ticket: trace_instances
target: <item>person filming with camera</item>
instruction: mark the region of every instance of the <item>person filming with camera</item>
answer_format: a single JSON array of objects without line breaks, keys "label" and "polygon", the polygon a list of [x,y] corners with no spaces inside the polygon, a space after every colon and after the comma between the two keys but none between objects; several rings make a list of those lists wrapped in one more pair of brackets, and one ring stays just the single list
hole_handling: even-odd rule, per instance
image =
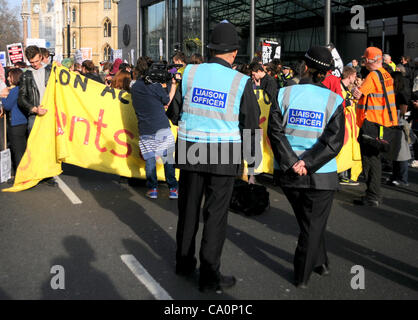
[{"label": "person filming with camera", "polygon": [[[175,145],[175,140],[170,128],[170,124],[165,112],[165,108],[171,101],[175,94],[176,86],[172,84],[169,94],[166,92],[167,81],[175,83],[175,79],[165,79],[161,76],[164,72],[153,65],[149,68],[145,59],[138,59],[138,64],[136,67],[138,78],[131,89],[132,99],[133,106],[138,119],[139,137],[139,145],[142,156],[146,163],[146,174],[148,190],[146,196],[155,200],[158,196],[158,183],[156,171],[156,157],[160,156],[169,159],[174,151]],[[172,162],[165,161],[164,166],[165,176],[169,189],[169,199],[178,199],[178,184],[175,175],[175,170]]]}]

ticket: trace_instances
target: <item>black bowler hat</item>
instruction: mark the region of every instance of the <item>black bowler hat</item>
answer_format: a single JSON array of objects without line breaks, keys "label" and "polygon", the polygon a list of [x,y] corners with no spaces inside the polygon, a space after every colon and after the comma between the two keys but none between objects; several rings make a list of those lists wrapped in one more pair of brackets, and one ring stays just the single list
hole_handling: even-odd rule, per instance
[{"label": "black bowler hat", "polygon": [[304,57],[307,66],[311,68],[315,69],[319,71],[326,72],[332,69],[333,65],[333,58],[331,53],[329,49],[323,46],[314,46],[309,49],[306,53]]},{"label": "black bowler hat", "polygon": [[240,47],[238,34],[235,28],[231,23],[225,21],[216,25],[212,32],[210,42],[207,46],[207,48],[223,52],[229,52],[237,49]]}]

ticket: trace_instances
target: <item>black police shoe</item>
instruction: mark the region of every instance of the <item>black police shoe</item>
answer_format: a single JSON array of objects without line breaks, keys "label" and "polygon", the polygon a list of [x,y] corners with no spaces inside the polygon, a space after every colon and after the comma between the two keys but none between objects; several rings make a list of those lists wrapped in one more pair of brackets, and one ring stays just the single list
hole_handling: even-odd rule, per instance
[{"label": "black police shoe", "polygon": [[361,199],[354,200],[353,203],[356,205],[365,206],[374,207],[378,207],[379,205],[379,201],[365,198],[361,198]]},{"label": "black police shoe", "polygon": [[236,278],[233,276],[226,276],[219,274],[218,279],[217,281],[212,281],[208,282],[200,277],[199,282],[199,290],[204,293],[212,292],[216,292],[218,294],[222,294],[224,289],[227,289],[232,287],[235,286],[236,282]]},{"label": "black police shoe", "polygon": [[321,264],[323,265],[314,268],[313,271],[321,276],[328,276],[330,273],[330,271],[327,265],[325,264]]},{"label": "black police shoe", "polygon": [[58,184],[52,176],[51,178],[47,178],[42,180],[41,183],[51,187],[57,187],[58,185]]},{"label": "black police shoe", "polygon": [[308,286],[308,281],[303,282],[299,282],[295,281],[295,286],[299,289],[306,289]]}]

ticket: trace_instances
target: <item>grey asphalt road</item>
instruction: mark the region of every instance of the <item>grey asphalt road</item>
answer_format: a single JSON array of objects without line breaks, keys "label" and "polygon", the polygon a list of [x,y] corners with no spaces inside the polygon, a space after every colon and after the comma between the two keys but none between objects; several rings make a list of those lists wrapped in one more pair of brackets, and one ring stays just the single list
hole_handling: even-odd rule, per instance
[{"label": "grey asphalt road", "polygon": [[[0,299],[111,299],[154,300],[152,293],[131,271],[121,259],[121,255],[132,255],[174,300],[236,300],[361,299],[381,299],[388,300],[418,299],[418,169],[410,169],[410,188],[384,187],[384,204],[379,208],[365,208],[353,206],[351,201],[363,192],[364,186],[344,187],[336,195],[326,234],[327,244],[331,265],[331,276],[322,278],[314,273],[306,290],[296,289],[293,285],[292,261],[298,234],[298,226],[289,204],[280,189],[273,186],[269,176],[258,177],[258,181],[266,185],[270,193],[271,208],[261,216],[248,217],[230,213],[226,240],[223,253],[221,272],[237,276],[238,285],[223,294],[202,294],[197,289],[197,278],[185,279],[175,275],[175,237],[177,217],[177,201],[168,199],[167,185],[161,184],[159,199],[151,200],[145,197],[146,187],[142,184],[131,185],[119,183],[119,177],[70,166],[63,165],[64,172],[60,177],[81,200],[82,204],[74,205],[60,189],[42,184],[30,190],[18,193],[0,193]],[[352,289],[352,279],[359,273],[351,273],[353,266],[364,267],[364,289]],[[65,289],[54,290],[50,284],[57,280],[53,266],[63,266]]]}]

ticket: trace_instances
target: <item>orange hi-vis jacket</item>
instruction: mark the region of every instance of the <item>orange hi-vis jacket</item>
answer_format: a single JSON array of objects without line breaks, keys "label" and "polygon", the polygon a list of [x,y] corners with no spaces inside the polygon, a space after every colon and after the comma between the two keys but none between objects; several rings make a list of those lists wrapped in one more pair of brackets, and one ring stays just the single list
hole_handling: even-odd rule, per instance
[{"label": "orange hi-vis jacket", "polygon": [[[386,127],[389,127],[398,125],[398,121],[395,100],[395,96],[393,84],[393,80],[390,74],[382,67],[378,69],[382,74],[389,101],[393,121],[390,120],[389,114],[386,106],[386,102],[383,89],[378,74],[374,71],[370,72],[359,89],[363,94],[359,101],[356,109],[357,117],[357,125],[361,128],[365,119],[371,122],[379,124]],[[366,100],[367,102],[367,112],[366,109]]]}]

